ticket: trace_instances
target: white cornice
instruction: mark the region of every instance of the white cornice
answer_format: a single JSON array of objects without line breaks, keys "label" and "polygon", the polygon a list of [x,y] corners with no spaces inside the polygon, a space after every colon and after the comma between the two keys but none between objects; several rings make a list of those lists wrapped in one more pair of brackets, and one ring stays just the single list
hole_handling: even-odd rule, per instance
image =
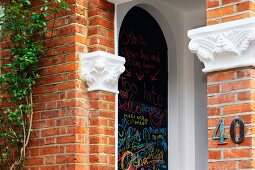
[{"label": "white cornice", "polygon": [[115,4],[120,4],[132,1],[134,0],[107,0],[107,1],[112,3]]},{"label": "white cornice", "polygon": [[83,81],[87,83],[89,87],[87,91],[93,91],[100,90],[114,93],[118,93],[118,81],[119,77],[125,70],[124,63],[125,65],[125,58],[108,53],[101,51],[98,51],[86,54],[82,54],[80,59],[81,67],[81,77]]},{"label": "white cornice", "polygon": [[205,72],[210,72],[241,67],[250,66],[255,66],[255,44],[254,46],[255,38],[255,18],[244,19],[210,26],[203,27],[188,31],[188,35],[191,40],[189,44],[189,49],[194,53],[196,53],[200,60],[204,63],[205,67],[203,70]]}]

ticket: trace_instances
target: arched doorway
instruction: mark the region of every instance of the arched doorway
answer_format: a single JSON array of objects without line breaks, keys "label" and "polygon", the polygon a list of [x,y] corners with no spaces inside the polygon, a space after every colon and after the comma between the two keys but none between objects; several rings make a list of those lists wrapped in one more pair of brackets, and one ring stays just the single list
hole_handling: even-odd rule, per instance
[{"label": "arched doorway", "polygon": [[139,7],[133,7],[126,15],[122,23],[119,35],[119,55],[126,57],[126,70],[120,78],[119,85],[118,117],[118,169],[136,169],[140,170],[159,169],[168,169],[168,83],[168,51],[165,38],[160,27],[154,18],[145,10]]},{"label": "arched doorway", "polygon": [[[118,47],[119,37],[120,30],[125,17],[129,10],[136,6],[146,10],[156,20],[163,32],[167,43],[168,51],[168,148],[168,168],[176,170],[202,170],[207,169],[207,126],[206,103],[206,83],[205,76],[201,71],[202,67],[200,63],[196,61],[193,54],[189,52],[188,46],[189,38],[186,36],[187,30],[194,28],[205,23],[205,9],[190,11],[170,5],[172,1],[165,1],[161,0],[157,1],[153,0],[134,0],[124,3],[120,3],[115,6],[116,12],[116,20],[115,26],[116,32],[115,47]],[[118,48],[116,48],[116,54],[120,55],[118,52]],[[116,155],[118,151],[116,147]],[[116,165],[118,161],[116,158]],[[118,142],[116,141],[116,146]]]}]

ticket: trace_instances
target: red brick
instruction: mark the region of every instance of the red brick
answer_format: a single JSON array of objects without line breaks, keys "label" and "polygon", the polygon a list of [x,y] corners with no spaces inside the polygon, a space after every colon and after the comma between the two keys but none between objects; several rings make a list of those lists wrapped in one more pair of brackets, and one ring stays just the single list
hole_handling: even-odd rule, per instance
[{"label": "red brick", "polygon": [[208,169],[211,170],[235,170],[236,168],[236,162],[234,161],[228,161],[226,162],[210,162],[208,165]]},{"label": "red brick", "polygon": [[82,145],[79,144],[75,145],[67,145],[66,148],[66,152],[71,153],[84,153],[88,152],[88,149],[86,145]]},{"label": "red brick", "polygon": [[220,17],[232,14],[234,13],[234,6],[232,5],[228,5],[230,6],[225,6],[220,8],[207,11],[207,19],[217,18]]},{"label": "red brick", "polygon": [[58,154],[59,152],[59,147],[54,146],[50,147],[52,146],[48,147],[46,147],[40,148],[40,155],[47,155]]},{"label": "red brick", "polygon": [[249,169],[247,168],[254,169],[255,167],[255,160],[240,160],[239,163],[239,168],[244,169]]},{"label": "red brick", "polygon": [[219,1],[217,0],[207,0],[207,9],[219,6]]},{"label": "red brick", "polygon": [[221,151],[209,151],[208,154],[208,159],[221,159]]},{"label": "red brick", "polygon": [[66,156],[56,156],[56,163],[59,164],[74,163],[84,163],[85,157],[80,155],[70,155]]},{"label": "red brick", "polygon": [[114,9],[114,5],[111,3],[104,0],[91,0],[91,4],[90,2],[91,7],[98,7],[109,11],[113,11]]},{"label": "red brick", "polygon": [[238,90],[250,88],[254,88],[255,86],[255,80],[243,80],[234,82],[226,83],[225,83],[221,85],[222,89],[222,92],[229,92],[234,90]]},{"label": "red brick", "polygon": [[206,110],[208,110],[208,116],[219,115],[220,115],[220,108],[218,107],[210,107]]},{"label": "red brick", "polygon": [[32,157],[40,155],[39,154],[39,148],[30,148],[28,149],[30,154],[29,156]]},{"label": "red brick", "polygon": [[236,2],[240,2],[240,0],[222,0],[222,3],[223,5]]},{"label": "red brick", "polygon": [[253,150],[251,149],[237,149],[233,150],[234,149],[230,150],[223,151],[224,158],[251,158],[253,154]]},{"label": "red brick", "polygon": [[239,105],[235,105],[225,106],[223,110],[224,114],[232,114],[237,113],[250,112],[254,110],[251,104],[237,104]]},{"label": "red brick", "polygon": [[78,65],[75,63],[70,63],[72,64],[68,64],[62,65],[57,67],[57,70],[59,73],[64,72],[68,72],[73,71],[77,69],[78,69]]},{"label": "red brick", "polygon": [[248,69],[241,69],[237,71],[237,78],[246,78],[255,77],[255,70],[250,68],[246,68]]},{"label": "red brick", "polygon": [[105,136],[100,135],[96,136],[90,137],[90,144],[107,144],[108,138]]},{"label": "red brick", "polygon": [[49,145],[54,144],[56,143],[56,139],[54,137],[52,138],[46,138],[45,141],[45,145]]},{"label": "red brick", "polygon": [[208,85],[207,92],[208,94],[219,93],[220,91],[220,86],[218,85],[210,85],[209,87]]},{"label": "red brick", "polygon": [[247,12],[239,14],[237,14],[235,15],[222,18],[222,22],[227,22],[237,20],[243,19],[255,16],[254,13],[250,12],[252,11],[247,11]]},{"label": "red brick", "polygon": [[229,80],[233,80],[235,76],[235,72],[233,71],[228,71],[230,72],[225,72],[209,73],[208,75],[208,79],[207,77],[208,82],[219,82]]},{"label": "red brick", "polygon": [[60,144],[68,143],[72,143],[76,142],[76,137],[74,134],[70,136],[62,136],[57,139],[57,143]]},{"label": "red brick", "polygon": [[255,6],[254,2],[248,1],[246,2],[244,2],[237,4],[237,12],[247,11],[248,10],[255,11]]},{"label": "red brick", "polygon": [[89,163],[99,163],[97,162],[103,163],[107,163],[107,157],[102,155],[102,156],[98,154],[94,154],[96,155],[90,155],[89,161],[91,162]]},{"label": "red brick", "polygon": [[208,105],[216,104],[231,103],[235,101],[235,95],[233,94],[229,94],[225,95],[220,95],[209,97],[208,98]]},{"label": "red brick", "polygon": [[98,145],[100,146],[96,145],[90,145],[90,154],[94,154],[98,153],[98,154],[102,153],[107,154],[114,154],[115,152],[115,146],[102,146]]},{"label": "red brick", "polygon": [[41,158],[28,158],[26,161],[26,165],[30,166],[33,165],[42,165],[43,161],[43,157],[39,157]]},{"label": "red brick", "polygon": [[53,129],[44,130],[41,132],[41,136],[44,137],[58,135],[59,133],[59,129],[57,128]]}]

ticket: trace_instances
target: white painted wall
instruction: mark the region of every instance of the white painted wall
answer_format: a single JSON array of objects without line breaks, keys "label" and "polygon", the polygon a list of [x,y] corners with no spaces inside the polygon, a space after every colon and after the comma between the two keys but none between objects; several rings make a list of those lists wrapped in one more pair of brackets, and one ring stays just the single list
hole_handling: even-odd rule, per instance
[{"label": "white painted wall", "polygon": [[[169,170],[203,170],[207,169],[207,126],[203,127],[207,123],[207,119],[201,126],[197,126],[198,122],[204,121],[204,117],[199,115],[206,115],[206,105],[204,106],[203,101],[206,100],[206,91],[199,90],[207,87],[205,82],[196,82],[201,80],[202,72],[199,63],[195,62],[195,57],[188,49],[188,44],[189,40],[186,31],[199,25],[204,25],[205,21],[205,9],[203,10],[191,12],[183,12],[162,1],[152,0],[134,0],[134,1],[116,5],[116,22],[117,36],[120,29],[121,23],[129,9],[136,5],[145,9],[157,20],[164,34],[168,45],[169,55],[169,136]],[[204,146],[199,149],[198,146]],[[116,43],[116,49],[118,49]]]},{"label": "white painted wall", "polygon": [[[185,151],[195,153],[194,157],[190,158],[185,155],[184,162],[184,165],[187,160],[192,159],[192,167],[195,167],[195,170],[203,170],[208,169],[207,160],[208,155],[207,132],[207,87],[206,74],[202,72],[203,65],[194,54],[192,54],[188,48],[188,44],[191,40],[185,34],[184,41],[184,68],[183,81],[185,81],[184,85],[185,93],[185,103],[187,103],[184,114],[185,114],[184,119],[185,123],[185,129],[192,129],[192,131],[186,131],[183,133],[190,133],[194,138],[185,143]],[[185,24],[184,28],[186,33],[192,28],[204,26],[206,22],[206,13],[205,9],[190,12],[186,12],[184,15]],[[186,166],[185,169],[189,169]]]}]

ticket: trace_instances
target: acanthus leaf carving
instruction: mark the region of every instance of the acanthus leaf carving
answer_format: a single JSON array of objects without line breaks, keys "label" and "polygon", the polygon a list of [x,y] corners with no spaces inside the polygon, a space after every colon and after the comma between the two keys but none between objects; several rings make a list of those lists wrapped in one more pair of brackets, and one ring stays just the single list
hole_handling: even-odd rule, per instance
[{"label": "acanthus leaf carving", "polygon": [[118,93],[118,81],[119,77],[125,70],[124,64],[126,60],[122,57],[100,51],[90,53],[81,55],[81,76],[82,80],[86,82],[89,86],[88,90],[90,91],[101,90],[116,93]]},{"label": "acanthus leaf carving", "polygon": [[231,33],[225,32],[226,33],[221,33],[217,35],[214,36],[218,38],[215,38],[216,43],[215,44],[213,52],[214,52],[214,55],[220,54],[226,52],[233,53],[235,55],[239,55],[240,53],[236,46],[231,40]]},{"label": "acanthus leaf carving", "polygon": [[82,72],[81,77],[86,81],[89,86],[96,82],[96,80],[97,82],[96,77],[98,77],[101,73],[102,75],[105,69],[105,63],[101,63],[97,61],[93,62],[84,62],[84,65],[87,65],[87,71]]},{"label": "acanthus leaf carving", "polygon": [[188,31],[188,35],[191,40],[189,44],[189,48],[191,52],[196,53],[199,59],[204,63],[205,67],[203,70],[205,72],[210,72],[243,67],[251,66],[255,67],[255,30],[255,18],[247,18],[239,20],[203,27]]},{"label": "acanthus leaf carving", "polygon": [[192,40],[189,44],[189,48],[192,52],[197,54],[197,55],[200,60],[200,61],[204,62],[208,62],[213,60],[214,51],[213,50],[213,46],[214,46],[212,42],[207,40],[206,38],[202,38],[200,39],[196,39]]},{"label": "acanthus leaf carving", "polygon": [[255,18],[247,18],[239,20],[215,25],[198,28],[188,31],[188,35],[191,40],[189,44],[189,48],[191,52],[196,53],[199,59],[204,63],[205,67],[203,70],[205,72],[210,72],[236,68],[243,67],[251,66],[255,67]]},{"label": "acanthus leaf carving", "polygon": [[240,52],[240,54],[246,51],[247,49],[248,51],[248,49],[255,39],[255,31],[253,30],[247,30],[239,32],[235,38],[234,42],[239,50]]},{"label": "acanthus leaf carving", "polygon": [[125,67],[122,65],[117,65],[110,71],[112,72],[108,75],[109,76],[105,78],[104,82],[112,86],[117,84],[118,82],[118,80],[121,74],[125,71]]},{"label": "acanthus leaf carving", "polygon": [[197,38],[192,39],[189,44],[189,48],[192,52],[197,54],[199,58],[202,62],[209,62],[214,60],[215,56],[224,53],[229,53],[229,55],[239,56],[246,51],[247,51],[250,46],[250,45],[255,39],[255,32],[252,30],[234,30],[230,31],[221,33],[215,33]]}]

